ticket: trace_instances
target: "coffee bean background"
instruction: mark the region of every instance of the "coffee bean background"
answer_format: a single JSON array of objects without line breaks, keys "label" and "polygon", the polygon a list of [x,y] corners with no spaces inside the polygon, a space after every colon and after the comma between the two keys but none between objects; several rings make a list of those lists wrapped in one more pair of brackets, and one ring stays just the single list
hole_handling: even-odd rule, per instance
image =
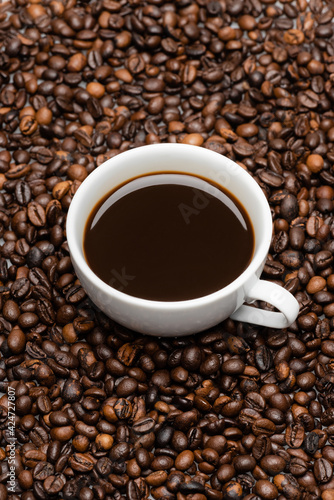
[{"label": "coffee bean background", "polygon": [[[334,500],[334,212],[334,6],[326,0],[177,0],[169,2],[161,0],[47,0],[43,1],[5,0],[0,5],[0,197],[0,353],[0,423],[0,500],[137,500],[149,498],[167,500],[301,500]],[[300,316],[288,330],[276,330],[229,321],[194,337],[161,339],[145,337],[115,324],[92,305],[73,272],[66,242],[66,213],[79,184],[104,161],[128,149],[158,142],[181,142],[208,148],[231,158],[250,173],[263,189],[272,209],[274,235],[262,277],[285,286],[300,301]],[[9,443],[6,394],[9,386],[16,391],[16,470],[15,493],[7,490]]]}]

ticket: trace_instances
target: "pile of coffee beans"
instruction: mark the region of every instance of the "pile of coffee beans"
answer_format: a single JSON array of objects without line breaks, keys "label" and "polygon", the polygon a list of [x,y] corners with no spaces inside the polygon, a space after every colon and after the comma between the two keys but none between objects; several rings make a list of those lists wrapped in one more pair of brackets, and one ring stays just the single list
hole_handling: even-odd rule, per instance
[{"label": "pile of coffee beans", "polygon": [[[166,500],[334,500],[334,426],[334,42],[333,3],[323,0],[42,0],[3,0],[0,5],[0,304],[0,448],[0,500],[136,500],[152,498]],[[249,171],[263,189],[272,209],[274,234],[263,277],[280,284],[293,293],[301,305],[298,320],[287,330],[276,330],[229,321],[194,337],[160,339],[145,337],[113,323],[91,304],[72,269],[66,238],[65,225],[67,209],[82,180],[107,159],[129,149],[159,142],[196,144],[227,156]]]}]

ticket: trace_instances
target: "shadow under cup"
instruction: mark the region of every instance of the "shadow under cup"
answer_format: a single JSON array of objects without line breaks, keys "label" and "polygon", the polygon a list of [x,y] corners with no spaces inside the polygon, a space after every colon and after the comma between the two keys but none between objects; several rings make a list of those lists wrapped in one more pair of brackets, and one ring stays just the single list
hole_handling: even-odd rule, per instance
[{"label": "shadow under cup", "polygon": [[[225,157],[206,149],[193,146],[177,144],[160,144],[145,146],[122,153],[109,160],[92,172],[82,184],[73,198],[68,214],[67,223],[67,237],[73,265],[81,283],[92,300],[100,309],[117,322],[139,332],[151,334],[175,336],[195,333],[213,326],[229,316],[242,304],[245,298],[244,284],[253,284],[260,276],[269,247],[272,233],[272,222],[269,206],[261,189],[251,176],[240,166]],[[217,184],[233,194],[243,205],[252,223],[255,237],[253,258],[246,270],[235,280],[224,288],[207,296],[185,301],[171,302],[161,302],[137,298],[112,288],[95,275],[86,262],[83,250],[83,241],[86,223],[94,207],[111,191],[128,181],[139,176],[163,172],[183,173],[201,177]]]}]

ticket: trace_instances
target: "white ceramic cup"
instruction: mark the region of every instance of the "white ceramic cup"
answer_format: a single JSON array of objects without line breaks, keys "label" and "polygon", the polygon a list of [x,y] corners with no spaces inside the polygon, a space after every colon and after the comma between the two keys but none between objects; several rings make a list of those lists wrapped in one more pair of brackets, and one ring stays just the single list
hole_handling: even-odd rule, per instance
[{"label": "white ceramic cup", "polygon": [[[67,239],[74,268],[82,285],[93,302],[107,315],[119,323],[138,332],[160,336],[180,336],[199,332],[215,325],[229,317],[233,319],[274,328],[286,328],[296,319],[299,309],[298,302],[289,292],[279,285],[259,279],[268,253],[272,235],[272,222],[270,208],[261,189],[253,178],[241,167],[224,156],[206,149],[182,144],[158,144],[137,148],[118,155],[108,160],[91,173],[78,189],[71,203],[67,219]],[[102,198],[117,187],[139,176],[162,172],[179,172],[203,177],[227,189],[241,202],[251,219],[255,236],[255,247],[252,260],[243,273],[227,286],[218,291],[200,298],[183,301],[168,302],[148,300],[131,296],[110,286],[101,280],[90,268],[85,259],[83,249],[83,239],[86,222],[93,209]],[[245,305],[256,300],[264,301],[273,305],[279,312],[265,310]]]}]

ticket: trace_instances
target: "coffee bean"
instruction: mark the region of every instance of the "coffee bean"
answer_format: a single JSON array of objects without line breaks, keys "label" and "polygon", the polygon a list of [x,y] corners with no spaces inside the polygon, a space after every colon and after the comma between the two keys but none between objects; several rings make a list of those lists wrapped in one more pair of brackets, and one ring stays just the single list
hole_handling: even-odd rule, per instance
[{"label": "coffee bean", "polygon": [[25,349],[26,341],[26,337],[22,330],[18,327],[14,327],[10,333],[7,339],[7,344],[9,348],[13,354],[20,354]]},{"label": "coffee bean", "polygon": [[196,371],[199,369],[201,362],[202,358],[202,354],[200,348],[195,345],[191,345],[193,346],[186,347],[183,351],[181,359],[182,366],[186,369],[192,371]]},{"label": "coffee bean", "polygon": [[141,419],[137,420],[134,426],[133,427],[133,432],[138,435],[141,435],[149,433],[153,430],[155,425],[155,421],[151,418],[142,417]]},{"label": "coffee bean", "polygon": [[79,382],[73,379],[68,379],[65,384],[62,393],[64,400],[73,403],[80,400],[81,395],[83,389]]},{"label": "coffee bean", "polygon": [[284,265],[276,261],[271,261],[267,260],[264,267],[264,273],[270,277],[276,277],[280,276],[285,272],[285,268]]},{"label": "coffee bean", "polygon": [[298,448],[302,443],[304,439],[305,433],[304,429],[301,425],[295,424],[296,425],[291,425],[287,426],[286,432],[285,435],[286,442],[293,448]]},{"label": "coffee bean", "polygon": [[265,498],[269,500],[273,500],[278,497],[279,494],[277,489],[275,485],[269,481],[265,479],[261,479],[256,482],[254,490],[256,494],[263,498]]},{"label": "coffee bean", "polygon": [[176,469],[183,471],[188,469],[193,464],[194,460],[194,456],[193,452],[189,450],[186,450],[182,452],[176,457],[175,464]]},{"label": "coffee bean", "polygon": [[69,465],[75,470],[79,472],[88,472],[92,470],[94,466],[94,458],[89,454],[75,453],[70,457],[69,461]]},{"label": "coffee bean", "polygon": [[224,362],[221,368],[223,373],[225,373],[229,375],[238,375],[242,373],[243,373],[245,366],[243,362],[239,359],[231,359]]},{"label": "coffee bean", "polygon": [[302,261],[302,256],[301,252],[294,250],[287,250],[283,252],[282,252],[279,257],[282,264],[287,267],[292,269],[296,269],[301,267]]},{"label": "coffee bean", "polygon": [[58,476],[50,476],[44,480],[43,485],[44,488],[47,493],[52,494],[50,495],[59,493],[62,489],[66,482],[65,476],[64,475],[60,475]]},{"label": "coffee bean", "polygon": [[262,434],[270,436],[271,435],[275,433],[276,427],[274,423],[268,419],[264,418],[260,418],[252,425],[252,429],[255,435],[257,436]]},{"label": "coffee bean", "polygon": [[292,474],[296,477],[303,476],[307,471],[307,464],[303,459],[297,457],[292,459],[291,460],[289,464],[289,469]]},{"label": "coffee bean", "polygon": [[273,363],[273,362],[270,349],[269,349],[265,346],[261,346],[256,350],[255,355],[255,362],[258,368],[262,371],[268,371],[271,367]]},{"label": "coffee bean", "polygon": [[320,458],[315,461],[314,466],[314,474],[316,478],[320,483],[324,483],[328,482],[331,478],[333,473],[333,466],[331,462],[323,458]]},{"label": "coffee bean", "polygon": [[235,457],[233,461],[233,465],[238,474],[243,474],[247,472],[251,472],[255,467],[256,466],[256,462],[255,458],[250,455],[245,455],[243,456]]},{"label": "coffee bean", "polygon": [[263,470],[269,475],[275,476],[274,475],[278,474],[284,470],[286,466],[286,461],[282,458],[278,456],[274,455],[267,455],[261,459],[260,465]]},{"label": "coffee bean", "polygon": [[295,196],[291,194],[287,194],[283,199],[281,205],[281,214],[283,218],[290,222],[295,218],[298,216],[299,209],[297,200]]},{"label": "coffee bean", "polygon": [[322,270],[328,267],[333,261],[333,255],[328,251],[324,250],[319,252],[315,255],[315,265],[316,269]]},{"label": "coffee bean", "polygon": [[261,435],[257,437],[256,438],[252,447],[252,453],[255,459],[258,460],[264,456],[269,455],[271,451],[272,448],[270,438],[265,435]]},{"label": "coffee bean", "polygon": [[243,493],[242,487],[240,484],[234,481],[230,481],[224,485],[223,490],[224,498],[229,499],[235,499],[242,498],[242,491]]},{"label": "coffee bean", "polygon": [[132,394],[137,390],[138,384],[136,380],[130,377],[126,378],[124,378],[117,386],[117,387],[116,391],[118,396],[122,397],[126,397]]}]

